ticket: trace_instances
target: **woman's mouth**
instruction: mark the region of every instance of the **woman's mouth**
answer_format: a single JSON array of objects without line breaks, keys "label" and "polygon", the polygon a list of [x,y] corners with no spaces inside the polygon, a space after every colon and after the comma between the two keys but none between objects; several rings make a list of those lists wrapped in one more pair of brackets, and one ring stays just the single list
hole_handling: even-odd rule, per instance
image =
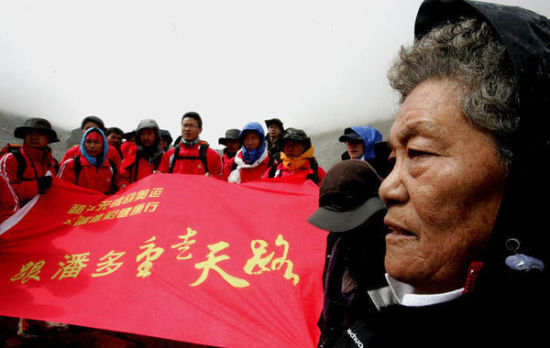
[{"label": "woman's mouth", "polygon": [[399,225],[389,221],[384,221],[389,231],[388,235],[385,237],[394,238],[399,238],[397,239],[404,238],[417,238],[416,234],[415,234],[411,231]]}]

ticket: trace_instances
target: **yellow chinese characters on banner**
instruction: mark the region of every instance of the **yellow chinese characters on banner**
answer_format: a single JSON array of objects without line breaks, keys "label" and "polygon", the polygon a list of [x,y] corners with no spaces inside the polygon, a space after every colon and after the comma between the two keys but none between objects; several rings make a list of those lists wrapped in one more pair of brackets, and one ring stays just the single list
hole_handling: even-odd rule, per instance
[{"label": "yellow chinese characters on banner", "polygon": [[90,224],[105,220],[110,220],[130,217],[145,213],[155,213],[161,202],[154,200],[161,197],[164,188],[159,187],[131,192],[114,200],[108,199],[102,201],[96,205],[74,204],[67,212],[68,218],[64,223],[65,225],[76,226]]},{"label": "yellow chinese characters on banner", "polygon": [[136,257],[136,261],[139,262],[143,259],[145,260],[138,266],[138,272],[137,277],[141,277],[144,278],[151,275],[151,270],[153,266],[153,261],[157,260],[164,252],[164,249],[160,247],[157,247],[155,243],[156,237],[154,236],[145,242],[149,244],[146,244],[139,247],[141,249],[146,249]]},{"label": "yellow chinese characters on banner", "polygon": [[39,282],[40,278],[39,274],[41,269],[45,264],[46,261],[42,260],[35,263],[31,261],[21,267],[21,270],[17,274],[10,278],[11,282],[19,281],[23,284],[32,279]]},{"label": "yellow chinese characters on banner", "polygon": [[60,262],[58,271],[53,275],[51,279],[55,279],[56,277],[60,280],[64,278],[77,278],[78,275],[83,268],[87,267],[87,263],[90,261],[88,257],[89,257],[90,253],[86,252],[87,253],[69,255],[65,255],[66,262]]},{"label": "yellow chinese characters on banner", "polygon": [[262,256],[267,253],[268,242],[262,240],[253,240],[251,243],[251,248],[254,256],[248,260],[244,268],[245,273],[250,274],[261,274],[266,271],[279,270],[284,266],[286,266],[283,275],[285,279],[292,281],[294,285],[297,285],[300,279],[298,275],[293,272],[294,265],[292,261],[287,258],[289,249],[289,244],[282,235],[278,235],[275,242],[275,246],[283,246],[283,253],[281,257],[273,259],[275,253],[273,252],[266,256]]},{"label": "yellow chinese characters on banner", "polygon": [[[227,253],[230,249],[230,244],[224,241],[220,241],[207,245],[202,258],[194,263],[194,268],[198,270],[196,280],[188,285],[192,287],[196,287],[208,281],[209,277],[218,276],[231,286],[237,288],[250,287],[250,282],[244,278],[250,276],[258,276],[266,272],[281,271],[284,279],[291,281],[295,287],[301,278],[294,271],[294,264],[288,257],[290,245],[280,233],[274,242],[276,249],[270,252],[269,242],[259,239],[250,241],[250,257],[242,267],[243,275],[231,274],[223,268],[230,261],[230,257]],[[165,255],[165,248],[155,235],[138,247],[139,252],[134,260],[137,264],[136,278],[145,279],[153,273],[154,262],[162,257],[171,257]],[[58,269],[49,279],[61,281],[67,278],[78,278],[84,268],[88,267],[92,261],[90,252],[81,252],[83,253],[65,255],[63,261],[58,263]],[[91,278],[105,277],[113,274],[123,266],[128,252],[111,250],[106,254],[100,257],[96,263],[95,271],[91,274]],[[194,258],[191,249],[196,242],[197,231],[188,226],[185,233],[177,236],[178,242],[170,245],[168,249],[175,261],[188,261]],[[30,261],[22,265],[19,271],[11,277],[10,281],[24,284],[32,280],[37,282],[41,281],[40,273],[46,263],[45,259],[36,262]],[[133,197],[134,201],[138,196],[139,191]],[[84,212],[79,207],[78,211]]]},{"label": "yellow chinese characters on banner", "polygon": [[206,257],[206,260],[195,264],[195,269],[202,269],[202,272],[199,278],[193,283],[189,286],[195,287],[203,283],[207,278],[211,269],[215,271],[227,282],[234,287],[240,288],[242,287],[246,287],[250,285],[246,280],[235,277],[229,274],[225,271],[219,266],[217,264],[222,261],[228,260],[231,258],[227,255],[215,255],[220,251],[229,247],[228,243],[221,241],[214,244],[208,245],[209,252]]},{"label": "yellow chinese characters on banner", "polygon": [[111,274],[117,270],[122,266],[123,262],[114,262],[116,261],[126,254],[126,252],[116,252],[112,250],[107,254],[98,260],[102,262],[98,262],[96,272],[90,276],[95,277],[105,276]]}]

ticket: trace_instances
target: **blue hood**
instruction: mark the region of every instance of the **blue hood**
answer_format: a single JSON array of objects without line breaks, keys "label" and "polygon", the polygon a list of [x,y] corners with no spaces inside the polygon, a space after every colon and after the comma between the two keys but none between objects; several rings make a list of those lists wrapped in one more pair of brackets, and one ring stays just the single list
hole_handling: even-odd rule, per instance
[{"label": "blue hood", "polygon": [[[105,135],[102,130],[97,128],[93,127],[87,130],[82,137],[80,145],[80,151],[83,156],[93,165],[97,167],[101,166],[104,162],[106,158],[109,147]],[[86,136],[92,131],[96,131],[102,136],[103,140],[103,151],[100,155],[93,157],[89,156],[86,150],[84,145]]]},{"label": "blue hood", "polygon": [[374,144],[377,142],[382,141],[382,134],[376,129],[372,127],[368,126],[359,126],[350,128],[356,133],[363,139],[364,145],[364,160],[368,160],[374,158],[375,156]]},{"label": "blue hood", "polygon": [[[265,149],[265,134],[263,128],[259,123],[255,122],[250,122],[245,125],[242,129],[240,133],[240,139],[243,144],[242,148],[243,157],[246,163],[251,164],[255,162],[263,153]],[[258,148],[251,150],[246,150],[244,143],[244,139],[246,132],[250,132],[252,131],[256,132],[260,137],[260,144]]]}]

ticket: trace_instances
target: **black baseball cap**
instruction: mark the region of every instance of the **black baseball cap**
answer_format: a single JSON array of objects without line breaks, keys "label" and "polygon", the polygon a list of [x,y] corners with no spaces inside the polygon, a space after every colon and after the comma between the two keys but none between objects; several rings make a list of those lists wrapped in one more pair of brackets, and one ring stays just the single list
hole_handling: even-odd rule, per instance
[{"label": "black baseball cap", "polygon": [[344,135],[339,136],[339,142],[354,142],[352,143],[359,142],[364,142],[363,138],[351,128],[346,128],[344,131]]},{"label": "black baseball cap", "polygon": [[283,145],[288,141],[292,141],[301,143],[305,144],[307,148],[311,147],[311,140],[304,131],[299,129],[293,128],[287,128],[281,138],[281,141]]}]

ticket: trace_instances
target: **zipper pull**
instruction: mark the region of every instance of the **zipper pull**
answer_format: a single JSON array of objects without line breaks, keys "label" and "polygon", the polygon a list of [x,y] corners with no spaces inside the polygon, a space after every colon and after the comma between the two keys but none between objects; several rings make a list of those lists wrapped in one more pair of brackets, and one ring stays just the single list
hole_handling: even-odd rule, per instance
[{"label": "zipper pull", "polygon": [[483,266],[483,262],[477,261],[473,261],[469,266],[466,280],[464,288],[462,294],[471,293],[474,289],[475,283],[479,275],[479,273]]}]

